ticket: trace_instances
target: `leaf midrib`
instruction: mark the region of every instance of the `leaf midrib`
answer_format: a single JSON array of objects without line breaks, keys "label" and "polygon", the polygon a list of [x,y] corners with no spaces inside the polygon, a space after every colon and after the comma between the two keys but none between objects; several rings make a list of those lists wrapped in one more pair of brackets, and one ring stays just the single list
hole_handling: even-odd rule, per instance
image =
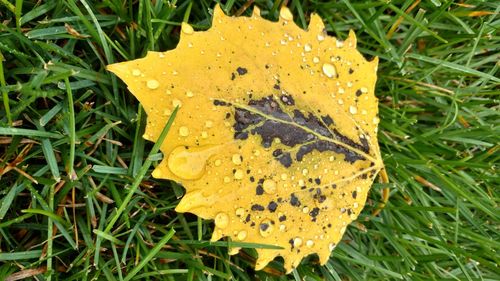
[{"label": "leaf midrib", "polygon": [[348,145],[334,139],[329,138],[322,135],[306,127],[296,123],[280,119],[274,117],[261,112],[261,111],[256,110],[252,107],[247,106],[237,103],[229,101],[222,99],[218,99],[232,105],[248,111],[259,115],[267,119],[267,120],[271,120],[285,124],[288,124],[299,128],[307,132],[312,134],[318,138],[318,139],[333,143],[337,145],[341,146],[358,154],[375,164],[376,168],[377,167],[381,166],[380,160],[378,160],[370,155],[360,150]]}]

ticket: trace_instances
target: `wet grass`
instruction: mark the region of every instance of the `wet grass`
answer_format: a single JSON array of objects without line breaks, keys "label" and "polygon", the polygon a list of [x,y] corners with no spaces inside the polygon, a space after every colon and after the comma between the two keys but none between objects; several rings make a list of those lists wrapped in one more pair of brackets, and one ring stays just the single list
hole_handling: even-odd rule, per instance
[{"label": "wet grass", "polygon": [[[499,257],[498,163],[499,157],[499,51],[500,5],[494,1],[311,1],[287,1],[299,26],[306,27],[311,11],[322,15],[330,35],[345,38],[349,29],[357,31],[359,49],[368,57],[378,56],[380,60],[377,94],[380,100],[380,125],[379,138],[390,184],[374,184],[367,206],[356,223],[349,227],[343,240],[325,266],[319,266],[316,256],[309,257],[290,275],[283,275],[281,260],[273,261],[264,271],[252,271],[256,245],[247,245],[238,256],[228,257],[226,242],[208,243],[213,223],[172,211],[184,191],[181,186],[151,178],[151,171],[161,158],[153,144],[142,140],[146,115],[120,81],[103,68],[109,63],[143,57],[148,50],[167,50],[176,47],[181,21],[188,21],[197,29],[209,29],[212,1],[93,1],[89,0],[17,1],[0,0],[0,180],[0,280],[17,280],[22,277],[49,280],[378,280],[397,279],[420,280],[500,280]],[[276,19],[281,2],[255,1],[267,19]],[[228,14],[251,13],[240,8],[249,2],[230,0],[221,5]],[[390,199],[378,216],[371,215],[380,205],[381,192],[389,187]]]}]

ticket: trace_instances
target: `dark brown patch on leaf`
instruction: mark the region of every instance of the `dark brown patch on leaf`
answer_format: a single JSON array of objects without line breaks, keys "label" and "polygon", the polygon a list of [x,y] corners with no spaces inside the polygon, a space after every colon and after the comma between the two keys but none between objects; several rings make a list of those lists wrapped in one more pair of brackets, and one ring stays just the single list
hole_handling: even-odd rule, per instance
[{"label": "dark brown patch on leaf", "polygon": [[[270,147],[274,139],[279,139],[283,145],[293,148],[298,145],[301,146],[296,153],[294,159],[290,153],[280,149],[273,152],[273,156],[285,167],[290,167],[293,161],[302,161],[305,155],[315,150],[320,152],[331,151],[345,155],[344,159],[349,163],[353,163],[358,160],[365,160],[363,156],[348,147],[352,147],[368,154],[370,149],[366,138],[360,138],[360,144],[344,135],[335,128],[329,128],[334,122],[330,115],[321,116],[319,119],[315,114],[308,112],[304,113],[295,107],[295,101],[290,95],[281,95],[279,98],[285,107],[292,107],[289,111],[294,114],[291,115],[284,111],[280,102],[276,101],[274,96],[270,95],[259,100],[251,100],[247,103],[253,110],[248,110],[235,105],[235,112],[234,116],[235,122],[233,126],[236,139],[247,139],[248,133],[261,136],[261,143],[263,147],[268,148]],[[341,142],[346,145],[340,145],[332,141]],[[227,105],[223,101],[221,105]],[[319,136],[324,137],[328,139],[320,138]]]}]

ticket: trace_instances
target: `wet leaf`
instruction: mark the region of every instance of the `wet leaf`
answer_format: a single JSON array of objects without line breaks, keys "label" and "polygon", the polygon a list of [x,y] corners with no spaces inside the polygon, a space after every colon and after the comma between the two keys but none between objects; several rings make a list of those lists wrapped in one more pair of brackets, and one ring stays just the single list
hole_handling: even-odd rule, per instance
[{"label": "wet leaf", "polygon": [[[287,272],[297,266],[305,255],[317,253],[322,264],[328,260],[330,253],[342,237],[348,224],[357,217],[364,206],[371,183],[382,165],[376,134],[377,130],[377,100],[374,95],[378,59],[367,62],[357,50],[355,34],[351,32],[346,41],[340,41],[326,35],[320,17],[313,15],[307,32],[295,26],[289,9],[282,9],[279,23],[264,20],[255,13],[252,17],[228,17],[216,6],[212,28],[204,32],[196,32],[187,24],[183,23],[181,38],[177,48],[167,52],[149,52],[145,58],[111,65],[107,68],[122,78],[144,107],[148,115],[148,122],[144,138],[155,141],[175,106],[181,106],[168,139],[160,147],[165,156],[153,173],[153,177],[173,180],[182,184],[187,192],[177,207],[177,212],[189,212],[215,221],[214,241],[228,236],[234,241],[277,245],[283,249],[258,249],[257,269],[261,269],[278,255],[284,258]],[[230,249],[230,253],[237,253],[237,249]]]}]

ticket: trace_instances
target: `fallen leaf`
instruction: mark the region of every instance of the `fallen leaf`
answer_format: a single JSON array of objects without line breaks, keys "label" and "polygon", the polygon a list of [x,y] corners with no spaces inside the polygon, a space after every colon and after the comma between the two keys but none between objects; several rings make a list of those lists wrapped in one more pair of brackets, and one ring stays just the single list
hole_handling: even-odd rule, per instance
[{"label": "fallen leaf", "polygon": [[[364,206],[371,183],[383,165],[377,141],[378,108],[374,90],[378,60],[367,62],[356,49],[356,38],[352,30],[345,42],[326,35],[324,26],[318,15],[313,15],[307,32],[294,25],[291,12],[286,7],[281,10],[279,22],[273,23],[260,18],[257,11],[250,17],[228,17],[216,5],[212,29],[196,33],[190,25],[183,23],[180,41],[175,50],[164,52],[149,52],[145,58],[111,65],[107,69],[122,78],[147,111],[148,119],[144,138],[155,142],[176,105],[180,108],[168,138],[160,147],[165,156],[153,173],[153,177],[173,180],[183,185],[187,192],[175,210],[179,212],[190,212],[204,219],[213,219],[215,223],[212,241],[227,237],[234,241],[277,245],[283,249],[257,249],[256,269],[261,269],[278,255],[283,257],[287,273],[298,265],[304,256],[317,253],[322,264],[326,262],[351,221],[355,220]],[[237,253],[239,248],[231,248],[230,253]]]}]

